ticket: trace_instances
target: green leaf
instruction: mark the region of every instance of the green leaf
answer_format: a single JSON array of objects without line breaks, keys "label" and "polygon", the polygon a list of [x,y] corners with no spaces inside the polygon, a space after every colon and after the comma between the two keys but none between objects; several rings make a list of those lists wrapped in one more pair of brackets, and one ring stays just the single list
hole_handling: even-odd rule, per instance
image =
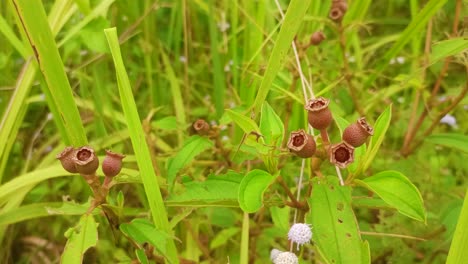
[{"label": "green leaf", "polygon": [[166,206],[199,206],[203,207],[210,206],[233,207],[238,207],[238,198],[239,186],[242,179],[242,174],[233,172],[229,172],[225,175],[217,176],[209,176],[207,180],[203,182],[192,182],[184,183],[185,189],[183,192],[175,194],[171,194],[166,201]]},{"label": "green leaf", "polygon": [[377,194],[384,201],[391,206],[397,209],[400,213],[416,220],[425,222],[426,216],[422,197],[415,185],[410,182],[408,178],[398,171],[384,171],[362,180],[355,180],[355,182]]},{"label": "green leaf", "polygon": [[263,204],[263,194],[267,188],[272,182],[276,178],[266,171],[255,169],[246,174],[241,183],[240,183],[238,196],[239,202],[240,207],[244,212],[251,213],[255,212],[261,208]]},{"label": "green leaf", "polygon": [[376,155],[385,137],[385,134],[390,124],[392,111],[392,107],[390,104],[379,117],[376,122],[374,126],[374,135],[371,137],[369,145],[362,161],[359,165],[358,169],[356,174],[359,174],[368,169]]},{"label": "green leaf", "polygon": [[219,247],[225,245],[230,238],[234,236],[240,232],[240,228],[238,227],[233,227],[225,229],[222,230],[211,240],[210,245],[210,249],[214,249]]},{"label": "green leaf", "polygon": [[275,112],[271,106],[266,102],[264,102],[261,112],[260,125],[260,129],[261,133],[264,137],[266,144],[271,145],[275,145],[276,147],[280,147],[284,134],[284,127],[283,123],[281,119]]},{"label": "green leaf", "polygon": [[173,186],[176,176],[179,171],[186,166],[198,155],[202,152],[208,149],[213,147],[213,143],[207,138],[196,135],[189,138],[184,144],[181,150],[172,158],[168,160],[167,167],[168,174],[167,179],[169,186]]},{"label": "green leaf", "polygon": [[77,226],[71,228],[64,234],[68,239],[61,257],[61,263],[82,263],[84,253],[90,248],[96,245],[98,240],[97,225],[92,215],[85,215],[81,217],[81,218]]},{"label": "green leaf", "polygon": [[146,242],[154,246],[160,254],[166,255],[166,241],[171,238],[167,233],[159,229],[155,228],[153,224],[149,220],[141,218],[137,218],[128,223],[124,223],[119,226],[119,229],[125,234],[136,242],[142,244]]},{"label": "green leaf", "polygon": [[453,264],[464,263],[466,258],[466,253],[468,249],[468,190],[467,190],[464,201],[462,209],[454,235],[452,242],[446,264]]},{"label": "green leaf", "polygon": [[438,134],[432,135],[424,139],[432,143],[442,145],[450,148],[454,148],[466,153],[468,153],[468,136],[462,134],[452,133],[445,133],[441,134]]},{"label": "green leaf", "polygon": [[327,177],[326,179],[320,178],[314,178],[312,194],[308,201],[311,211],[306,217],[306,222],[312,224],[313,236],[313,240],[321,255],[327,263],[370,263],[369,258],[369,249],[367,244],[361,240],[359,229],[351,204],[351,188],[348,186],[340,186],[336,177]]},{"label": "green leaf", "polygon": [[455,38],[443,41],[437,43],[432,46],[432,51],[430,57],[430,64],[433,64],[446,57],[452,56],[462,52],[466,52],[468,48],[468,39],[459,37],[461,38]]},{"label": "green leaf", "polygon": [[353,207],[360,207],[376,209],[390,209],[394,210],[395,208],[394,207],[390,206],[383,200],[377,197],[378,198],[370,197],[353,197],[352,203]]},{"label": "green leaf", "polygon": [[135,254],[137,258],[141,264],[149,264],[149,262],[144,250],[145,249],[136,249],[135,252]]},{"label": "green leaf", "polygon": [[[146,142],[145,133],[143,129],[128,75],[126,71],[121,52],[116,28],[104,29],[112,56],[116,72],[120,100],[129,132],[132,145],[140,172],[141,178],[150,209],[152,219],[156,227],[164,230],[169,234],[171,231],[167,216],[167,212],[164,203],[153,165],[149,148]],[[170,240],[168,242],[168,249],[169,261],[173,263],[179,263],[177,255],[177,250],[174,241]]]},{"label": "green leaf", "polygon": [[50,111],[53,113],[53,118],[64,142],[69,145],[80,146],[87,144],[87,139],[84,127],[77,107],[74,99],[72,89],[68,80],[63,63],[43,6],[42,1],[38,0],[14,0],[13,4],[18,15],[21,21],[20,25],[23,27],[34,53],[37,63],[47,85],[43,88]]},{"label": "green leaf", "polygon": [[310,4],[311,0],[291,0],[287,10],[279,33],[277,37],[266,68],[265,73],[256,96],[253,106],[254,113],[257,114],[260,110],[260,108],[263,104],[272,86],[272,84],[278,72],[283,65],[289,49],[294,38],[302,22],[304,16]]},{"label": "green leaf", "polygon": [[250,118],[247,117],[241,114],[227,108],[226,112],[229,117],[247,134],[251,134],[252,132],[259,133],[260,133],[260,130],[256,123]]}]

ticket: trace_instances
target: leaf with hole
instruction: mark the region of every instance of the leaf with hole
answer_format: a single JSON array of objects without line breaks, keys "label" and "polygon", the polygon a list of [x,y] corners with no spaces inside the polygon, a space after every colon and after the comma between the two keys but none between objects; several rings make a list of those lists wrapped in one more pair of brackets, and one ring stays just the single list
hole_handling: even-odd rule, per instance
[{"label": "leaf with hole", "polygon": [[80,218],[78,225],[67,230],[65,235],[68,239],[61,257],[61,262],[73,264],[74,263],[82,263],[85,252],[90,248],[96,246],[98,239],[97,227],[98,225],[95,221],[92,215],[85,215]]},{"label": "leaf with hole", "polygon": [[370,263],[369,256],[369,249],[367,244],[361,240],[359,229],[355,215],[351,206],[351,188],[348,186],[340,186],[336,177],[328,177],[326,178],[314,178],[312,195],[308,200],[311,211],[306,217],[306,223],[312,224],[313,240],[320,254],[327,263],[354,263],[359,264]]}]

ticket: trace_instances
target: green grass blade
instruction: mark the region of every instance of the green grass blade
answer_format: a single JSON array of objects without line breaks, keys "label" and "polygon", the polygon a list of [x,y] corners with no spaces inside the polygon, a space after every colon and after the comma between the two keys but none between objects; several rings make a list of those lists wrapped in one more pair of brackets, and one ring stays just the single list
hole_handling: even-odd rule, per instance
[{"label": "green grass blade", "polygon": [[464,259],[466,258],[466,253],[468,249],[468,190],[467,190],[464,201],[463,205],[462,210],[459,217],[457,226],[454,235],[450,249],[446,264],[453,264],[464,263]]},{"label": "green grass blade", "polygon": [[11,46],[15,48],[21,55],[25,60],[29,55],[30,55],[26,48],[21,40],[17,38],[13,31],[8,25],[8,24],[3,17],[4,16],[0,16],[0,33],[2,33],[8,42],[10,42]]},{"label": "green grass blade", "polygon": [[375,72],[366,80],[364,85],[365,89],[372,85],[372,84],[376,79],[379,74],[389,65],[390,60],[398,54],[408,42],[412,39],[415,34],[425,26],[428,21],[448,0],[430,0],[421,11],[411,22],[408,26],[402,33],[398,39],[394,44],[384,55],[375,68]]},{"label": "green grass blade", "polygon": [[[134,149],[135,154],[150,208],[153,221],[156,227],[161,229],[171,234],[171,232],[164,203],[161,195],[158,181],[153,167],[149,149],[146,143],[144,130],[143,130],[135,101],[132,92],[129,79],[122,59],[116,28],[110,28],[104,30],[111,52],[116,70],[119,92],[122,106],[130,134],[131,141]],[[167,251],[170,263],[178,263],[176,248],[173,239],[167,240]]]},{"label": "green grass blade", "polygon": [[285,15],[284,21],[277,38],[269,59],[265,74],[252,107],[255,114],[259,113],[261,107],[269,92],[275,77],[280,69],[288,52],[294,37],[310,4],[311,0],[292,0]]},{"label": "green grass blade", "polygon": [[87,139],[78,110],[75,103],[70,85],[68,81],[60,55],[49,25],[44,8],[40,0],[14,0],[13,3],[32,47],[40,69],[47,84],[47,88],[44,89],[48,99],[49,107],[53,112],[55,122],[62,134],[65,143],[77,146],[87,144]]}]

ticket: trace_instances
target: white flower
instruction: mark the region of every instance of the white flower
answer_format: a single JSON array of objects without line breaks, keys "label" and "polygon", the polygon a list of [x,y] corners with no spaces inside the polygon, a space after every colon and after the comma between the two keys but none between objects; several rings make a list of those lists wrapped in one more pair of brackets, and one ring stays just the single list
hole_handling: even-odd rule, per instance
[{"label": "white flower", "polygon": [[457,126],[457,122],[455,117],[449,114],[446,114],[440,121],[440,123],[449,125],[450,126],[456,128]]},{"label": "white flower", "polygon": [[185,63],[187,62],[187,58],[184,56],[180,56],[179,59],[180,62]]},{"label": "white flower", "polygon": [[297,256],[293,253],[289,252],[280,252],[273,261],[274,264],[298,264],[298,260]]},{"label": "white flower", "polygon": [[396,60],[399,64],[403,64],[405,61],[405,57],[400,56],[396,58]]},{"label": "white flower", "polygon": [[293,242],[297,243],[297,247],[299,248],[299,246],[308,243],[312,237],[312,232],[310,226],[306,224],[302,223],[295,223],[290,229],[288,233],[288,239],[292,241]]},{"label": "white flower", "polygon": [[270,253],[270,258],[272,261],[276,261],[275,260],[280,253],[283,253],[280,250],[276,249],[272,249]]}]

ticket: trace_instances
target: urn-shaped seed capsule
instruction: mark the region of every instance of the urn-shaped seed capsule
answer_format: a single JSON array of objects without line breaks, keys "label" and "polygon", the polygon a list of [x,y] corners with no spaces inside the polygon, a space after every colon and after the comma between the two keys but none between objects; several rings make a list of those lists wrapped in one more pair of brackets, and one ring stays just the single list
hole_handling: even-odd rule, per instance
[{"label": "urn-shaped seed capsule", "polygon": [[122,161],[124,157],[125,159],[125,155],[113,152],[109,150],[106,150],[106,155],[102,163],[102,168],[103,172],[106,177],[113,177],[119,174],[122,168]]},{"label": "urn-shaped seed capsule", "polygon": [[67,147],[60,153],[55,157],[60,160],[61,163],[63,168],[67,171],[71,173],[76,173],[77,171],[76,167],[75,166],[75,162],[73,161],[73,157],[75,153],[75,149],[74,148],[69,146],[70,147]]},{"label": "urn-shaped seed capsule", "polygon": [[75,163],[76,168],[78,173],[86,175],[90,175],[94,174],[99,166],[99,161],[95,153],[94,149],[93,149],[89,147],[85,146],[78,149],[73,157],[73,160]]},{"label": "urn-shaped seed capsule", "polygon": [[354,161],[354,147],[345,142],[341,142],[332,146],[330,150],[330,162],[336,165],[341,168],[344,168]]},{"label": "urn-shaped seed capsule", "polygon": [[326,129],[330,125],[333,120],[332,114],[329,108],[329,104],[330,100],[322,97],[317,98],[309,100],[304,108],[308,111],[308,120],[310,125],[314,128],[320,130]]},{"label": "urn-shaped seed capsule", "polygon": [[326,38],[323,32],[322,31],[318,31],[313,33],[310,39],[310,43],[313,45],[319,45],[322,41],[326,39]]},{"label": "urn-shaped seed capsule", "polygon": [[302,158],[307,158],[312,157],[316,150],[316,144],[314,138],[310,135],[306,133],[303,129],[302,129],[295,131],[291,132],[288,142],[288,149],[292,152],[298,156]]},{"label": "urn-shaped seed capsule", "polygon": [[208,134],[210,129],[210,126],[205,120],[201,119],[197,119],[192,125],[192,130],[197,134],[202,135],[206,135]]},{"label": "urn-shaped seed capsule", "polygon": [[333,0],[332,4],[330,9],[329,16],[331,19],[336,21],[340,21],[345,14],[348,8],[348,6],[346,0]]},{"label": "urn-shaped seed capsule", "polygon": [[364,117],[362,117],[357,120],[357,122],[350,125],[344,130],[342,138],[345,142],[351,145],[356,148],[360,146],[365,143],[368,137],[373,135],[373,129],[367,122]]}]

